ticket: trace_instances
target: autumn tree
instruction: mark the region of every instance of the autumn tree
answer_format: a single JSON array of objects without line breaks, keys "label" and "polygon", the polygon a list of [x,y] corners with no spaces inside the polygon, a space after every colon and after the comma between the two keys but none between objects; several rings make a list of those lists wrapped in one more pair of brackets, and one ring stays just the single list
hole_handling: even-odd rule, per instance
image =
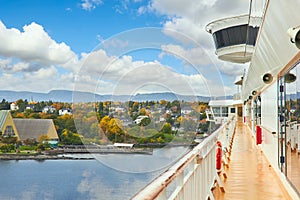
[{"label": "autumn tree", "polygon": [[44,134],[41,134],[38,139],[39,144],[40,143],[44,143],[42,142],[47,141],[50,139],[48,135]]},{"label": "autumn tree", "polygon": [[172,128],[170,123],[165,123],[160,132],[168,134],[171,134],[172,132]]},{"label": "autumn tree", "polygon": [[106,116],[102,118],[100,122],[100,126],[102,130],[105,134],[109,131],[108,130],[109,125],[108,125],[110,121],[111,118],[108,116]]},{"label": "autumn tree", "polygon": [[124,139],[119,137],[119,138],[116,136],[120,136],[125,133],[124,132],[122,128],[122,121],[116,118],[111,118],[108,124],[108,138],[110,139],[114,138],[115,142],[118,141],[123,142]]},{"label": "autumn tree", "polygon": [[81,137],[80,135],[76,133],[72,133],[70,130],[64,129],[61,135],[61,141],[63,144],[72,145],[81,145],[82,143]]},{"label": "autumn tree", "polygon": [[144,108],[141,108],[139,112],[139,115],[145,116],[149,116],[150,113]]},{"label": "autumn tree", "polygon": [[53,103],[52,106],[53,107],[58,111],[58,110],[62,109],[64,105],[62,104],[64,103]]}]

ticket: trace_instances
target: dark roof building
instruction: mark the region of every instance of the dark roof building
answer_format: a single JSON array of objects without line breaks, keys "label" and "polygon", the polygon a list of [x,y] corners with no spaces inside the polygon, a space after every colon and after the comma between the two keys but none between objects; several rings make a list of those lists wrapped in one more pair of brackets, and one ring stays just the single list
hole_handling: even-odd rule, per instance
[{"label": "dark roof building", "polygon": [[41,134],[42,135],[46,135],[48,136],[50,140],[59,140],[59,138],[52,119],[24,119],[18,118],[13,120],[19,134],[20,138],[22,141],[28,139],[34,139],[38,140]]}]

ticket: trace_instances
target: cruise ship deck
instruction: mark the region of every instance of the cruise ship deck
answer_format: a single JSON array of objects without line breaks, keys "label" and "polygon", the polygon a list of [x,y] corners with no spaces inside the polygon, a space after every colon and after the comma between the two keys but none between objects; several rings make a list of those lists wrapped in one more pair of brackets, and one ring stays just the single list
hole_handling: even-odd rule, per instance
[{"label": "cruise ship deck", "polygon": [[[175,200],[195,199],[199,200],[210,199],[273,199],[300,199],[300,180],[299,176],[300,162],[300,29],[300,18],[299,11],[300,1],[292,1],[266,0],[261,2],[263,6],[261,16],[249,9],[248,20],[242,15],[219,19],[208,24],[206,28],[208,33],[212,34],[216,49],[216,54],[220,60],[236,63],[245,63],[250,61],[249,65],[244,65],[244,73],[236,82],[238,93],[233,95],[233,99],[211,100],[208,104],[210,108],[207,120],[223,125],[211,134],[191,151],[136,195],[134,199],[146,199]],[[223,161],[222,173],[217,174]],[[242,45],[245,49],[240,51]]]},{"label": "cruise ship deck", "polygon": [[239,120],[236,124],[236,127],[232,145],[229,166],[224,169],[227,176],[226,180],[220,173],[225,192],[222,192],[218,186],[213,190],[214,198],[219,200],[228,199],[257,199],[255,200],[264,199],[286,199],[284,200],[292,199],[282,184],[274,170],[260,149],[260,147],[255,144],[255,141],[249,128]]}]

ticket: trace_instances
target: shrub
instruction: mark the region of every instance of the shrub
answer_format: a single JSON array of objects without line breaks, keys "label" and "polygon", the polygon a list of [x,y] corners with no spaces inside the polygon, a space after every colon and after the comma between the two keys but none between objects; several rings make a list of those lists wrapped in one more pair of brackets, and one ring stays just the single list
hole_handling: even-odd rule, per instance
[{"label": "shrub", "polygon": [[1,152],[6,153],[8,153],[12,151],[15,151],[15,145],[11,144],[5,144],[0,147]]}]

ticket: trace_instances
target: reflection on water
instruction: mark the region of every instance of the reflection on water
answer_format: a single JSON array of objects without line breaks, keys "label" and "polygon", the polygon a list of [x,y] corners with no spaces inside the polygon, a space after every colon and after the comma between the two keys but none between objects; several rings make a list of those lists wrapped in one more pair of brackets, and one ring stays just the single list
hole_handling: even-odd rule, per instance
[{"label": "reflection on water", "polygon": [[116,154],[112,156],[112,154],[102,155],[104,154],[95,154],[94,157],[105,165],[119,171],[127,172],[132,173],[145,173],[157,171],[164,169],[168,167],[177,160],[187,153],[191,149],[188,147],[179,147],[173,148],[165,147],[167,148],[155,149],[154,148],[153,155],[128,154]]},{"label": "reflection on water", "polygon": [[0,192],[1,200],[6,199],[26,200],[43,199],[100,199],[128,199],[140,189],[158,175],[158,172],[154,173],[140,174],[124,173],[114,170],[103,165],[95,160],[48,160],[44,162],[28,161],[0,161],[1,180],[0,185]]},{"label": "reflection on water", "polygon": [[[23,161],[0,161],[1,182],[0,183],[0,194],[1,200],[12,199],[22,199],[26,200],[45,199],[53,200],[54,199],[70,199],[74,200],[87,199],[112,199],[121,200],[128,199],[152,180],[165,170],[165,168],[149,173],[127,173],[113,169],[96,160],[47,160],[43,162],[39,162],[31,160],[25,160]],[[134,163],[137,169],[145,169],[144,165],[150,165],[147,167],[155,167],[155,163],[145,162],[149,157],[149,155],[126,155],[122,160],[118,159],[119,155],[105,155],[105,157],[115,165],[118,164],[130,167],[129,162]],[[173,151],[179,153],[175,148],[164,151],[158,151],[155,153],[158,163],[171,156]],[[125,163],[125,157],[128,159],[132,158]]]}]

